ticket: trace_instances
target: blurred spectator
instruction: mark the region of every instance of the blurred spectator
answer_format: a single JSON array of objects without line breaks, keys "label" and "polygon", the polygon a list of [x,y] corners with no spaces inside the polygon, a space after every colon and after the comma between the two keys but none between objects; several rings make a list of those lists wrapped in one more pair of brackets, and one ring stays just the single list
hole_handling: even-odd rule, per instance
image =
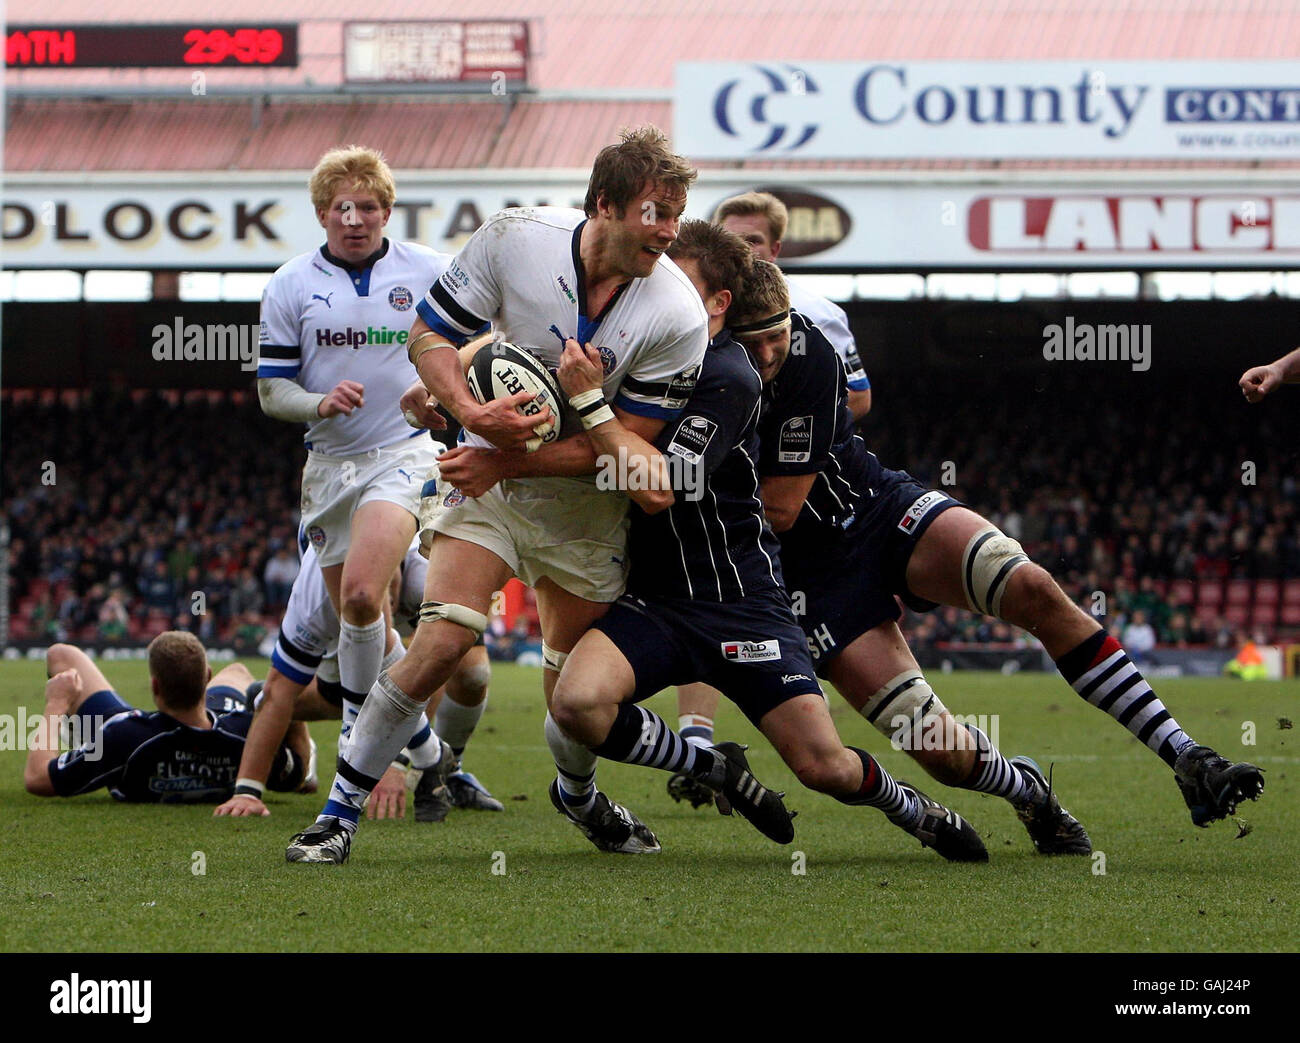
[{"label": "blurred spectator", "polygon": [[123,592],[115,587],[101,606],[98,613],[98,635],[101,640],[117,644],[127,637],[129,618]]},{"label": "blurred spectator", "polygon": [[1138,609],[1133,611],[1131,620],[1124,629],[1121,641],[1133,662],[1143,664],[1151,661],[1151,654],[1155,648],[1157,641],[1155,630],[1150,624],[1144,611]]},{"label": "blurred spectator", "polygon": [[292,585],[297,576],[300,566],[299,560],[286,546],[281,546],[267,562],[263,575],[266,592],[267,608],[272,611],[282,611],[288,600]]}]

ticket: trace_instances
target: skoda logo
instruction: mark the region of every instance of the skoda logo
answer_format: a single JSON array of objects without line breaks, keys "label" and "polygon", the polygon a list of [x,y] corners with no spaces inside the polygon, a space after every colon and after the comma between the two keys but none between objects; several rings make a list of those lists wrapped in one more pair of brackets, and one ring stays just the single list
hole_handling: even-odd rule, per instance
[{"label": "skoda logo", "polygon": [[733,137],[758,140],[752,151],[761,152],[777,149],[788,152],[796,150],[809,141],[817,132],[819,125],[812,123],[797,125],[773,121],[766,111],[769,99],[774,95],[802,95],[819,93],[818,87],[807,73],[796,66],[786,64],[781,72],[764,65],[754,65],[754,75],[729,81],[720,88],[714,100],[714,118],[721,131]]}]

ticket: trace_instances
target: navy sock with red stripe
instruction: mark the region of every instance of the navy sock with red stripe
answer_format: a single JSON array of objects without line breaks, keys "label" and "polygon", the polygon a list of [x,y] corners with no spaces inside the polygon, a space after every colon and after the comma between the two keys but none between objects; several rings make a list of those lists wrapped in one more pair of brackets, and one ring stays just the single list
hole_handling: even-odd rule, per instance
[{"label": "navy sock with red stripe", "polygon": [[836,796],[842,803],[877,807],[894,823],[908,829],[919,820],[922,810],[920,803],[911,793],[903,789],[881,765],[866,751],[853,747],[847,748],[862,761],[863,781],[857,793],[851,796]]},{"label": "navy sock with red stripe", "polygon": [[1157,754],[1172,768],[1179,753],[1195,742],[1182,729],[1152,689],[1116,639],[1101,629],[1055,661],[1062,675],[1085,700],[1108,713]]}]

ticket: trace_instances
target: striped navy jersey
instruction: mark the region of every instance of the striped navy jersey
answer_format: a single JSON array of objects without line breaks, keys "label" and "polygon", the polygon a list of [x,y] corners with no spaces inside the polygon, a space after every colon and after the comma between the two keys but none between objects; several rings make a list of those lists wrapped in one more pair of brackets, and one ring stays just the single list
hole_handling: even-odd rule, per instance
[{"label": "striped navy jersey", "polygon": [[631,512],[629,594],[642,597],[660,597],[729,602],[782,585],[777,540],[764,521],[757,474],[759,408],[762,382],[743,348],[725,330],[708,346],[696,385],[681,415],[662,430],[655,445],[665,455],[675,479],[675,503],[668,509],[649,516],[633,504]]},{"label": "striped navy jersey", "polygon": [[878,481],[882,467],[855,431],[846,402],[846,373],[840,359],[822,332],[796,311],[792,311],[791,350],[783,366],[763,390],[763,410],[759,430],[761,458],[759,468],[761,476],[794,475],[817,475],[795,525],[780,537],[783,545],[793,539],[818,539],[826,527],[847,529],[856,516],[861,500]]},{"label": "striped navy jersey", "polygon": [[[74,796],[106,786],[115,799],[134,802],[193,802],[225,800],[232,794],[252,714],[242,710],[220,713],[207,709],[212,728],[203,730],[182,723],[164,713],[134,710],[117,715],[104,723],[97,742],[64,753],[49,765],[49,778],[58,796]],[[281,769],[282,749],[272,775]]]},{"label": "striped navy jersey", "polygon": [[[707,342],[707,318],[698,294],[683,272],[666,256],[657,261],[649,276],[624,283],[598,315],[588,317],[586,275],[579,248],[586,219],[581,211],[561,208],[508,208],[486,220],[416,307],[428,327],[461,344],[488,321],[502,338],[533,353],[552,371],[558,366],[566,337],[598,348],[604,365],[606,398],[626,412],[670,421],[680,411],[693,386]],[[561,428],[580,432],[578,415],[567,408]],[[487,445],[478,435],[466,435],[469,445]]]},{"label": "striped navy jersey", "polygon": [[332,455],[351,455],[416,436],[397,408],[401,394],[419,379],[407,356],[406,344],[419,296],[444,270],[451,258],[422,245],[385,239],[382,248],[360,265],[353,265],[333,255],[326,246],[297,256],[278,269],[265,288],[262,301],[258,378],[279,377],[295,380],[308,392],[328,393],[344,378],[364,384],[366,405],[348,415],[336,415],[310,424],[305,438],[312,449]]}]

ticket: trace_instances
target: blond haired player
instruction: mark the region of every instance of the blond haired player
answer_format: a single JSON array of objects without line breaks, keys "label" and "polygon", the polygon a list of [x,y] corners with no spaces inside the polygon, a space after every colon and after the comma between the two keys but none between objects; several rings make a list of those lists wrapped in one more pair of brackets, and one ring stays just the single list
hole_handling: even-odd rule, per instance
[{"label": "blond haired player", "polygon": [[[309,181],[312,203],[327,240],[321,247],[293,258],[273,274],[262,299],[258,390],[265,414],[306,425],[308,457],[302,479],[302,525],[316,553],[329,595],[340,620],[338,651],[340,677],[347,701],[360,704],[380,673],[387,630],[382,608],[388,585],[415,533],[422,484],[436,468],[436,447],[427,430],[413,430],[399,408],[400,397],[417,375],[407,356],[408,331],[420,293],[443,273],[450,258],[421,245],[390,240],[383,235],[397,194],[393,177],[380,152],[353,144],[323,154]],[[431,409],[421,421],[436,426]]]}]

